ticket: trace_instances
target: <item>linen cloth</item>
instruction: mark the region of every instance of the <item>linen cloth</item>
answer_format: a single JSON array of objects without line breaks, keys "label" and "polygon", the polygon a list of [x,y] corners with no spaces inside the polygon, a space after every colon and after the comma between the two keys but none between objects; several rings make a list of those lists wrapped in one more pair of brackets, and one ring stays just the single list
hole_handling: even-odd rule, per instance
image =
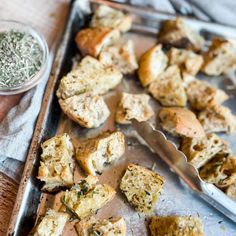
[{"label": "linen cloth", "polygon": [[[40,84],[26,93],[18,105],[14,107],[0,124],[0,170],[18,182],[20,179],[24,163],[32,136],[35,124],[40,108],[45,87],[49,76],[46,76]],[[47,40],[50,46],[52,46],[52,42],[56,40],[58,33],[63,27],[63,20],[57,25],[58,17],[65,19],[65,15],[68,8],[68,0],[53,0],[49,1],[45,0],[36,1],[32,0],[23,0],[21,6],[16,5],[14,0],[8,1],[0,0],[0,12],[1,18],[9,18],[29,23],[43,33]],[[232,0],[150,0],[146,1],[142,0],[129,0],[128,2],[132,4],[143,5],[147,6],[170,13],[176,13],[193,16],[200,19],[213,21],[233,26],[236,26],[236,17],[235,13],[236,7],[236,1]],[[51,50],[51,58],[54,56]],[[60,14],[64,14],[62,18]]]}]

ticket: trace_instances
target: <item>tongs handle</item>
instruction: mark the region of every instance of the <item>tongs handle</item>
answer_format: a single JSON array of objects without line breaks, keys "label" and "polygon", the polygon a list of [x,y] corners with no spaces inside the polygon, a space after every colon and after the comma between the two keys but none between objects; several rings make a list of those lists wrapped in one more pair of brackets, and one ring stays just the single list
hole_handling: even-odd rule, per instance
[{"label": "tongs handle", "polygon": [[212,184],[202,183],[202,190],[203,191],[199,192],[200,197],[207,201],[210,204],[226,216],[236,223],[236,201],[235,201],[229,197],[219,189]]}]

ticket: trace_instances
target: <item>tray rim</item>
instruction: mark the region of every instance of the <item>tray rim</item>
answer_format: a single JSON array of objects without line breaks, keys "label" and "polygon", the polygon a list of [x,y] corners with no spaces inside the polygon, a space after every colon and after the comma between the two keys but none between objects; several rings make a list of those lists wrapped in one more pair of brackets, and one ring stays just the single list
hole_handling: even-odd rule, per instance
[{"label": "tray rim", "polygon": [[[63,62],[62,55],[65,54],[66,49],[65,44],[69,37],[70,29],[72,25],[71,18],[72,20],[72,14],[76,7],[78,0],[71,0],[66,22],[62,33],[61,38],[62,39],[57,48],[56,53],[49,78],[47,83],[47,87],[44,93],[41,107],[35,126],[28,152],[25,163],[24,169],[22,175],[21,181],[20,181],[15,202],[10,219],[6,235],[15,235],[15,229],[19,221],[18,216],[21,210],[21,204],[24,200],[24,196],[27,185],[30,180],[30,176],[33,166],[35,159],[35,152],[38,147],[38,141],[43,134],[41,128],[46,121],[46,115],[50,107],[50,103],[52,100],[54,95],[53,90],[56,84],[59,71],[59,65]],[[117,8],[121,10],[131,11],[135,14],[141,15],[143,14],[148,17],[152,13],[158,19],[159,16],[167,17],[173,17],[180,16],[185,19],[189,21],[202,24],[208,28],[211,28],[215,26],[220,27],[222,31],[228,29],[234,32],[236,38],[236,28],[227,25],[215,23],[210,22],[196,19],[176,14],[167,13],[163,11],[156,10],[148,7],[137,6],[133,6],[125,3],[116,2],[112,2],[108,0],[85,0],[91,3],[102,4]]]}]

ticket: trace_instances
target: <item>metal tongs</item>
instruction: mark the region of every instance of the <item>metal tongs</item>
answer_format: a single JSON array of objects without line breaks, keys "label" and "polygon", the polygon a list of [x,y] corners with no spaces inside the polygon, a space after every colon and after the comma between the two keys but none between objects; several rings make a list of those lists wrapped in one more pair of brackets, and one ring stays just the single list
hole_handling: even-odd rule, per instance
[{"label": "metal tongs", "polygon": [[178,150],[174,143],[166,139],[165,135],[160,131],[156,130],[150,123],[146,122],[139,122],[135,120],[132,120],[132,124],[137,132],[143,139],[150,148],[161,157],[178,176],[196,193],[202,198],[226,216],[236,223],[236,202],[233,200],[212,184],[209,184],[201,180],[201,179],[196,168],[187,162],[187,158],[182,152]]}]

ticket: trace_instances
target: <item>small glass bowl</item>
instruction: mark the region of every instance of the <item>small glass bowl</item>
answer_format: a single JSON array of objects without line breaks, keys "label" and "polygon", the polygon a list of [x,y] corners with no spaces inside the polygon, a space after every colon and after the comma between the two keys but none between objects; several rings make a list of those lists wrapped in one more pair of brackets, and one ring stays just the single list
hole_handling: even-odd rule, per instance
[{"label": "small glass bowl", "polygon": [[38,42],[41,47],[43,53],[43,57],[42,64],[40,69],[31,79],[20,85],[18,85],[14,87],[0,88],[0,95],[11,95],[21,93],[26,91],[37,85],[40,81],[42,79],[45,77],[45,73],[47,72],[49,56],[49,52],[47,43],[43,36],[33,28],[32,27],[20,22],[9,20],[0,20],[0,32],[14,30],[27,33],[33,36]]}]

